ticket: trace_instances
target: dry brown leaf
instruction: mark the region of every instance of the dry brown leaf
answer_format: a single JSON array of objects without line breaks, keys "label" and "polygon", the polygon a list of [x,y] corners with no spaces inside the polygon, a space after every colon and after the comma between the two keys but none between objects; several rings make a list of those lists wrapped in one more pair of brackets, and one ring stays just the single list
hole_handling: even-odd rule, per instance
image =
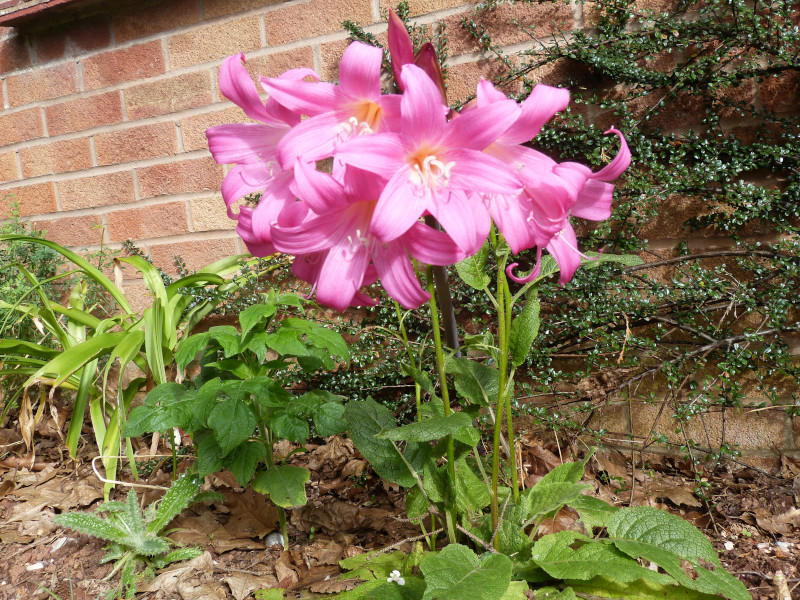
[{"label": "dry brown leaf", "polygon": [[0,485],[0,499],[12,492],[16,489],[16,483],[11,479],[5,479]]},{"label": "dry brown leaf", "polygon": [[237,538],[263,538],[278,527],[278,515],[276,506],[264,495],[257,492],[253,488],[248,488],[242,493],[226,493],[226,507],[230,510],[231,518],[224,526]]},{"label": "dry brown leaf", "polygon": [[228,585],[235,600],[244,600],[253,592],[257,590],[273,588],[277,586],[278,581],[273,575],[263,575],[259,576],[243,573],[233,573],[221,579]]},{"label": "dry brown leaf", "polygon": [[339,593],[353,589],[361,582],[361,580],[355,579],[339,580],[332,578],[331,579],[325,580],[312,584],[309,588],[311,592],[325,594],[330,594]]},{"label": "dry brown leaf", "polygon": [[754,510],[757,525],[766,531],[774,534],[785,535],[800,528],[800,509],[793,507],[781,515],[773,515],[770,510],[765,508],[758,508]]},{"label": "dry brown leaf", "polygon": [[294,589],[299,582],[299,577],[291,562],[291,558],[288,552],[283,552],[274,565],[275,570],[278,581],[278,587],[285,589]]},{"label": "dry brown leaf", "polygon": [[701,507],[702,503],[694,496],[692,489],[688,486],[666,486],[656,493],[656,497],[662,499],[667,499],[677,506],[686,506],[696,508]]},{"label": "dry brown leaf", "polygon": [[172,522],[172,526],[178,530],[171,534],[170,538],[177,542],[187,545],[197,545],[213,548],[219,555],[232,550],[261,550],[265,548],[264,544],[245,537],[237,536],[219,522],[210,511],[204,511],[199,515],[192,516],[186,515],[179,516]]},{"label": "dry brown leaf", "polygon": [[611,456],[607,456],[603,453],[597,453],[594,457],[601,469],[607,473],[611,478],[619,478],[625,480],[630,478],[627,468],[627,463],[617,453]]},{"label": "dry brown leaf", "polygon": [[221,585],[214,586],[204,582],[213,579],[213,561],[210,553],[206,551],[200,556],[186,563],[182,563],[167,568],[151,581],[147,581],[138,587],[140,592],[154,592],[159,591],[174,594],[178,593],[183,600],[223,600],[226,596],[225,592]]}]

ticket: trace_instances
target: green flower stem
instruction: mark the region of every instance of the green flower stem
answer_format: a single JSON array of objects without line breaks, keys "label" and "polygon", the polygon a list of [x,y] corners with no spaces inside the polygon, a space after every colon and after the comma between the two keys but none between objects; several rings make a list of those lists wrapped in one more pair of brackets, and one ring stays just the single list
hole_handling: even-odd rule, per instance
[{"label": "green flower stem", "polygon": [[[259,423],[258,427],[261,439],[265,446],[266,452],[265,462],[266,462],[268,469],[275,466],[273,452],[271,437],[267,428],[263,423]],[[288,531],[285,510],[282,506],[275,505],[277,509],[280,529],[283,540],[283,544],[284,550],[288,550]]]},{"label": "green flower stem", "polygon": [[[429,304],[431,312],[431,327],[433,332],[438,375],[440,384],[444,415],[449,416],[451,412],[449,394],[444,365],[444,356],[438,314],[433,273],[433,267],[427,265],[426,272],[426,282],[430,297]],[[445,500],[445,510],[447,518],[448,535],[451,543],[457,543],[457,538],[455,532],[455,484],[456,480],[455,473],[454,442],[452,436],[448,435],[446,439],[448,476],[449,482]]]},{"label": "green flower stem", "polygon": [[[399,303],[395,300],[393,300],[398,321],[399,331],[400,332],[404,348],[406,349],[411,367],[416,369],[416,363],[413,352],[410,345],[406,329],[404,323],[404,318]],[[415,397],[417,416],[418,421],[422,421],[421,410],[421,386],[415,379]]]},{"label": "green flower stem", "polygon": [[511,466],[512,480],[512,491],[515,504],[519,504],[519,487],[516,457],[516,448],[513,423],[513,414],[511,408],[511,399],[513,391],[513,383],[514,367],[509,374],[508,364],[510,337],[512,318],[513,301],[504,267],[498,270],[498,289],[502,286],[506,303],[505,310],[505,336],[500,343],[500,363],[501,383],[499,387],[500,401],[505,397],[506,409],[507,435],[510,452],[509,462]]}]

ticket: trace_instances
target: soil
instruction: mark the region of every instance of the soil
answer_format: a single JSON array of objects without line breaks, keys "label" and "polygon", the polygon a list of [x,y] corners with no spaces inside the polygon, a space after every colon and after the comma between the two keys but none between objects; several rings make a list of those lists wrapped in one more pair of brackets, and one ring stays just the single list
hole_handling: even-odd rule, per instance
[{"label": "soil", "polygon": [[[312,473],[306,507],[289,511],[290,550],[268,544],[277,528],[277,512],[262,495],[240,488],[228,472],[207,477],[206,486],[223,494],[227,501],[199,504],[185,510],[170,526],[173,541],[206,549],[201,557],[169,567],[139,586],[138,599],[248,599],[258,590],[279,587],[286,589],[286,598],[323,598],[353,587],[354,581],[340,581],[338,562],[351,555],[393,547],[406,551],[421,531],[404,519],[404,491],[377,478],[348,439],[335,437],[306,445],[306,452],[293,454],[290,461],[308,467]],[[597,496],[618,505],[649,504],[679,515],[702,529],[720,555],[723,565],[741,579],[756,599],[779,598],[775,573],[782,572],[791,597],[800,600],[800,463],[784,456],[774,468],[757,468],[735,463],[718,467],[709,480],[707,503],[694,494],[695,474],[686,460],[652,454],[644,467],[631,468],[623,454],[609,449],[595,456],[585,477]],[[102,502],[103,484],[91,466],[98,449],[87,443],[74,462],[65,456],[61,428],[56,425],[39,425],[34,436],[34,453],[28,452],[19,432],[10,426],[0,433],[0,600],[46,598],[85,600],[99,598],[116,584],[116,576],[108,581],[113,565],[102,563],[105,542],[57,527],[52,515],[76,510],[91,511]],[[521,438],[523,485],[530,486],[569,456],[569,448],[528,435]],[[154,487],[137,489],[144,505],[158,498],[171,479],[171,460],[160,460],[144,447],[137,453],[152,472],[138,482]],[[546,532],[574,526],[576,517],[566,509],[542,528]],[[122,498],[129,488],[119,484],[111,496]],[[292,448],[284,444],[275,450],[289,454]],[[122,473],[121,479],[130,481],[130,474]],[[177,469],[188,467],[188,458]]]}]

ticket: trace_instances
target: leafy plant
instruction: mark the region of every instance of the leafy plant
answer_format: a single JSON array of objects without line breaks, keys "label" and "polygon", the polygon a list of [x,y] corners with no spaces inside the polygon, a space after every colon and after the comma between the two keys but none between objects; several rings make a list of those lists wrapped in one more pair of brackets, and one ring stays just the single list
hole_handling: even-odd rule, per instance
[{"label": "leafy plant", "polygon": [[[342,579],[358,578],[366,581],[360,587],[337,596],[342,600],[362,599],[367,600],[523,600],[532,589],[535,597],[564,600],[581,597],[650,599],[665,598],[707,599],[722,596],[731,600],[747,600],[750,596],[743,584],[725,571],[711,545],[699,531],[681,518],[651,507],[617,508],[583,493],[589,486],[579,483],[591,453],[580,463],[563,463],[524,493],[519,505],[509,505],[503,514],[499,527],[492,529],[488,522],[470,527],[471,539],[478,540],[484,551],[481,556],[464,544],[451,544],[438,552],[425,552],[420,544],[411,554],[397,552],[375,556],[361,555],[344,560],[341,565],[346,571]],[[588,534],[566,530],[537,537],[537,525],[565,506],[577,512]],[[500,540],[500,549],[492,549],[492,537]],[[657,567],[645,568],[642,563]]]},{"label": "leafy plant", "polygon": [[262,304],[251,306],[239,314],[240,331],[232,326],[214,326],[206,332],[189,336],[180,343],[175,356],[178,369],[182,371],[199,356],[200,372],[191,383],[161,383],[149,393],[143,405],[132,409],[124,434],[131,437],[178,428],[192,437],[197,456],[195,471],[201,477],[225,468],[230,469],[241,486],[251,485],[258,491],[268,495],[277,507],[284,543],[288,543],[284,508],[306,504],[305,485],[309,479],[308,469],[275,462],[272,445],[282,438],[301,445],[309,438],[312,424],[316,435],[329,436],[344,430],[342,397],[317,389],[296,395],[286,389],[298,369],[313,372],[319,369],[335,369],[337,360],[347,359],[347,346],[340,335],[314,322],[281,314],[288,308],[302,309],[304,302],[296,295],[271,292]]},{"label": "leafy plant", "polygon": [[173,483],[161,500],[147,506],[142,513],[134,489],[129,490],[126,501],[106,501],[98,509],[97,513],[107,513],[106,519],[91,513],[68,513],[54,516],[56,523],[84,534],[110,541],[101,563],[115,561],[113,569],[106,579],[111,579],[118,571],[120,575],[119,585],[107,593],[106,598],[134,598],[138,584],[146,577],[152,577],[155,571],[175,562],[191,559],[201,555],[203,551],[198,548],[179,548],[170,550],[175,544],[166,536],[165,529],[172,520],[189,505],[207,499],[207,495],[200,492],[203,479],[190,475],[185,475]]},{"label": "leafy plant", "polygon": [[[56,252],[74,265],[74,270],[65,273],[77,280],[66,306],[48,298],[34,274],[21,265],[16,266],[39,296],[40,304],[18,303],[13,306],[1,304],[40,324],[52,335],[57,348],[13,339],[0,339],[1,375],[27,375],[24,391],[37,383],[54,389],[63,388],[77,392],[66,440],[70,456],[75,457],[85,412],[88,405],[96,440],[102,456],[108,479],[114,479],[120,447],[120,434],[133,397],[139,390],[167,382],[167,366],[172,364],[174,351],[181,335],[186,335],[221,299],[221,295],[196,300],[188,291],[212,286],[224,290],[236,287],[236,283],[224,278],[239,269],[239,256],[224,259],[166,286],[157,268],[140,256],[115,258],[115,265],[129,264],[138,271],[154,301],[140,316],[132,310],[122,290],[101,271],[79,255],[51,241],[28,236],[3,235],[0,241],[36,244]],[[112,297],[119,308],[118,314],[101,319],[92,314],[92,307],[85,306],[89,281]],[[132,362],[146,375],[124,384],[124,373]],[[116,366],[117,396],[115,400],[106,397],[107,382]],[[26,392],[23,396],[23,410],[32,414],[32,408]],[[127,454],[132,457],[132,449],[128,443]],[[106,484],[106,496],[112,485]]]}]

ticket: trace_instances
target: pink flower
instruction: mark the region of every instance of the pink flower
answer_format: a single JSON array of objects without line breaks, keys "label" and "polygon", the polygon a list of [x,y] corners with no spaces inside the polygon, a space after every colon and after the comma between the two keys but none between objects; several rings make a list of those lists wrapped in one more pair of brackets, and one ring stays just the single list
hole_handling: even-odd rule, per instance
[{"label": "pink flower", "polygon": [[437,88],[428,76],[415,65],[404,65],[400,76],[405,88],[401,102],[401,117],[397,131],[354,138],[338,147],[336,155],[342,162],[376,174],[389,180],[379,198],[370,223],[370,232],[383,241],[391,241],[406,233],[424,213],[431,213],[465,253],[473,253],[481,247],[490,227],[489,212],[484,204],[469,197],[473,190],[484,190],[488,193],[515,194],[522,188],[521,183],[513,171],[500,161],[482,152],[517,119],[519,107],[498,103],[482,108],[477,108],[451,121],[446,120],[447,107],[443,105]]},{"label": "pink flower", "polygon": [[[209,128],[206,132],[212,157],[220,164],[235,164],[223,181],[221,189],[229,217],[238,221],[237,230],[254,256],[264,256],[275,252],[269,238],[269,227],[287,206],[296,201],[289,189],[292,179],[291,172],[282,171],[277,163],[276,152],[278,143],[300,120],[300,114],[288,110],[272,99],[263,104],[244,64],[244,54],[239,54],[226,58],[220,70],[220,90],[224,96],[242,108],[246,115],[260,123],[227,124]],[[317,77],[310,69],[295,69],[282,74],[282,80],[298,82],[308,76]],[[233,211],[234,204],[240,199],[254,193],[261,193],[261,199],[255,208],[246,205],[239,208],[238,214]]]},{"label": "pink flower", "polygon": [[387,129],[392,121],[398,119],[400,99],[397,95],[382,95],[380,77],[382,50],[355,41],[346,49],[340,65],[340,85],[323,82],[308,82],[278,78],[262,79],[262,84],[272,98],[290,110],[310,117],[292,128],[291,133],[282,139],[277,148],[277,155],[282,168],[291,168],[301,155],[303,160],[314,161],[332,156],[338,144],[351,138]]},{"label": "pink flower", "polygon": [[317,171],[310,165],[300,160],[295,167],[297,188],[300,196],[313,211],[301,224],[285,227],[278,223],[272,232],[273,243],[279,251],[298,255],[292,268],[296,275],[313,284],[318,301],[341,311],[353,304],[375,303],[358,291],[361,287],[372,283],[379,277],[387,293],[407,308],[417,308],[430,297],[420,286],[412,267],[409,255],[429,264],[447,265],[462,259],[464,255],[448,236],[416,221],[402,234],[387,243],[377,239],[370,231],[370,223],[384,182],[369,173],[350,168],[346,172],[344,185],[331,176]]},{"label": "pink flower", "polygon": [[394,11],[390,9],[388,25],[388,40],[391,63],[394,79],[400,90],[404,92],[404,85],[400,76],[403,65],[414,64],[423,70],[437,86],[444,104],[448,105],[446,89],[441,69],[435,49],[431,43],[424,44],[415,56],[412,41],[404,24]]}]

